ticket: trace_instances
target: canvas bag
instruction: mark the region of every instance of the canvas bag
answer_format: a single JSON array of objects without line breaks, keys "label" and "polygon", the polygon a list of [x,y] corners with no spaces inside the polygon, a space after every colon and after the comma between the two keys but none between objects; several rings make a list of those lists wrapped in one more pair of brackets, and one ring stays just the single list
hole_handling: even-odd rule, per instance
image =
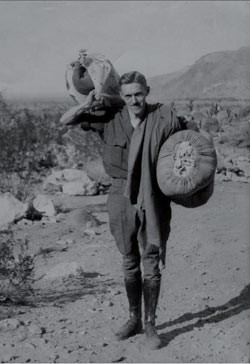
[{"label": "canvas bag", "polygon": [[60,120],[64,125],[73,124],[78,119],[79,115],[85,112],[94,112],[97,110],[102,110],[108,107],[119,106],[123,103],[119,94],[119,75],[112,64],[104,55],[98,54],[88,54],[84,51],[83,65],[86,69],[94,85],[95,93],[95,100],[90,104],[87,100],[87,95],[84,95],[78,92],[73,83],[72,79],[73,71],[73,67],[70,63],[67,67],[65,76],[66,80],[66,87],[69,94],[79,105],[73,107],[65,113],[62,116]]},{"label": "canvas bag", "polygon": [[[119,75],[110,61],[103,55],[95,53],[91,54],[87,54],[85,51],[82,61],[83,66],[85,67],[94,85],[96,98],[98,100],[103,97],[107,97],[112,99],[112,96],[119,96]],[[72,79],[73,71],[73,67],[71,64],[67,66],[67,68],[65,76],[66,80],[66,86],[68,93],[76,99],[78,103],[84,103],[87,97],[78,92],[74,85]]]},{"label": "canvas bag", "polygon": [[163,193],[176,203],[186,207],[195,207],[200,206],[207,202],[213,193],[214,181],[214,176],[216,171],[217,161],[216,153],[212,139],[207,138],[198,132],[191,130],[184,130],[176,133],[169,137],[162,146],[159,153],[157,163],[157,181],[160,188]]}]

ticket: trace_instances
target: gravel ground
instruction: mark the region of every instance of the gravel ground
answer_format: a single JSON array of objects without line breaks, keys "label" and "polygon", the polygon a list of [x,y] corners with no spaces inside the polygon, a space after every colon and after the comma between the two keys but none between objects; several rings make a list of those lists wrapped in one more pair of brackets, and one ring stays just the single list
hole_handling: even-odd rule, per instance
[{"label": "gravel ground", "polygon": [[162,348],[156,351],[150,351],[145,345],[143,333],[125,341],[117,342],[114,336],[115,330],[127,319],[128,311],[121,268],[121,259],[108,228],[108,219],[105,204],[107,196],[83,197],[71,197],[63,195],[53,196],[55,203],[60,203],[72,211],[58,215],[56,219],[30,223],[21,220],[13,229],[17,237],[28,237],[30,244],[30,253],[36,253],[36,274],[35,293],[33,297],[27,299],[28,305],[15,305],[3,302],[0,306],[0,362],[13,362],[155,362],[249,362],[250,350],[249,319],[250,315],[249,222],[249,184],[227,182],[216,184],[214,194],[205,206],[194,209],[188,209],[173,204],[172,230],[167,249],[166,267],[163,273],[162,286],[157,314],[157,328],[163,343]]}]

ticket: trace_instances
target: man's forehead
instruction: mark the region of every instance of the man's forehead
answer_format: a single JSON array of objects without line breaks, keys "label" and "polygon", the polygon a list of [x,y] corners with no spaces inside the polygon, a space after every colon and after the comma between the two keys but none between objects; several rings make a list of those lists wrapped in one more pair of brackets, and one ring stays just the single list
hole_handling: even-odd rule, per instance
[{"label": "man's forehead", "polygon": [[146,90],[145,86],[142,85],[142,84],[135,82],[132,83],[124,84],[121,85],[121,90],[124,94],[127,93],[131,93],[144,91]]}]

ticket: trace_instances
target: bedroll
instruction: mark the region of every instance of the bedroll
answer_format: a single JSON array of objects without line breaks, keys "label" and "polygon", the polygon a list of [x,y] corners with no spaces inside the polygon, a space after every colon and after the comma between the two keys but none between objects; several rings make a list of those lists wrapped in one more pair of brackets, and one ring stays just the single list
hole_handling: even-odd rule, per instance
[{"label": "bedroll", "polygon": [[[123,103],[119,94],[119,76],[111,62],[104,56],[99,54],[89,54],[85,53],[82,62],[82,68],[84,71],[81,80],[81,90],[77,87],[73,81],[73,76],[74,68],[73,64],[68,65],[65,74],[66,88],[69,95],[73,98],[77,105],[73,107],[63,114],[60,120],[63,124],[74,124],[80,115],[84,113],[93,112],[97,110],[104,110],[108,107],[118,107]],[[91,91],[94,91],[95,96],[91,104],[88,102],[88,96]]]},{"label": "bedroll", "polygon": [[160,150],[157,163],[157,178],[158,184],[162,192],[174,202],[186,207],[197,207],[206,203],[213,193],[214,185],[214,179],[217,163],[217,158],[215,149],[212,140],[197,132],[192,130],[184,130],[174,134],[165,141]]}]

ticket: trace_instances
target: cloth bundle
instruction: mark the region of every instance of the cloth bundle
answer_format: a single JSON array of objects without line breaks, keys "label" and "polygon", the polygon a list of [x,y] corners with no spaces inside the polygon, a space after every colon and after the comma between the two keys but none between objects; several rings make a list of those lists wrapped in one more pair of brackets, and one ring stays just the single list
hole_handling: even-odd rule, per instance
[{"label": "cloth bundle", "polygon": [[216,171],[217,161],[216,152],[212,140],[197,132],[192,130],[184,130],[176,133],[169,137],[162,146],[159,153],[157,163],[157,178],[158,184],[162,192],[174,202],[186,207],[197,207],[206,203],[213,193],[214,183],[214,176]]},{"label": "cloth bundle", "polygon": [[92,87],[89,87],[88,93],[84,93],[84,94],[79,92],[75,86],[73,80],[73,72],[74,68],[71,64],[67,66],[67,67],[65,75],[66,84],[66,88],[69,94],[76,103],[81,104],[85,102],[86,102],[87,96],[89,92],[93,90],[94,89],[94,85],[92,80],[90,76],[88,71],[86,72],[88,76],[87,82],[92,81]]},{"label": "cloth bundle", "polygon": [[[109,107],[121,105],[123,103],[119,94],[119,76],[111,62],[104,56],[99,54],[89,54],[85,51],[81,60],[81,64],[87,70],[83,79],[86,82],[85,93],[80,93],[75,86],[73,80],[73,75],[74,67],[72,64],[68,65],[65,76],[66,82],[66,87],[69,94],[79,105],[72,108],[63,115],[60,121],[65,124],[73,124],[80,114],[97,110],[101,110]],[[90,103],[88,96],[90,91],[94,90],[94,97]]]}]

